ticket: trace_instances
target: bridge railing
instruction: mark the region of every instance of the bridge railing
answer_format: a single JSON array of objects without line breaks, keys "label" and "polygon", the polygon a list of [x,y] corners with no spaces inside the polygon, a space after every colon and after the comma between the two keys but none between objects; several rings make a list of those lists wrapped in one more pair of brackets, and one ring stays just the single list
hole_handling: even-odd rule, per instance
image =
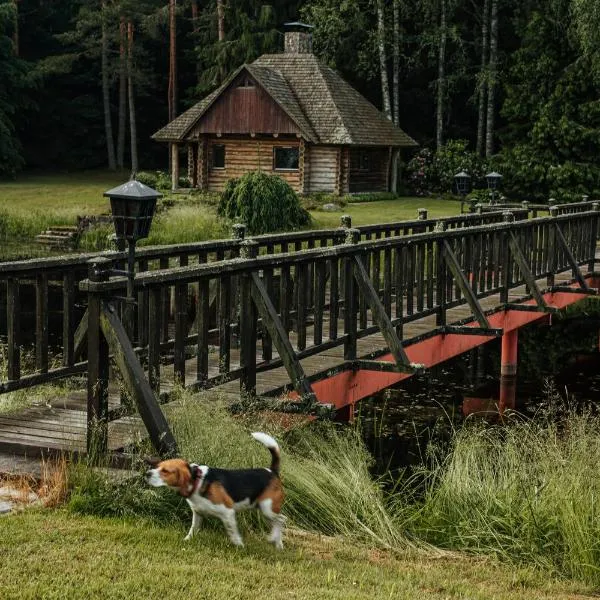
[{"label": "bridge railing", "polygon": [[[7,370],[0,380],[0,394],[45,383],[86,372],[87,296],[79,292],[79,283],[88,276],[87,264],[90,259],[100,257],[108,261],[109,269],[123,269],[126,259],[125,252],[103,252],[0,263],[0,309],[5,308],[5,323],[0,317],[0,333],[7,343],[7,354],[3,362]],[[139,248],[136,253],[136,272],[142,273],[234,259],[238,257],[244,237],[244,226],[234,226],[234,238],[194,243]],[[275,254],[337,245],[344,241],[344,227],[338,228],[256,236],[257,254]],[[362,240],[373,240],[434,230],[440,219],[428,219],[426,210],[420,209],[418,219],[358,227]],[[146,289],[138,292],[134,329],[137,344],[142,347],[148,344],[148,318],[150,295]],[[162,323],[161,344],[169,344],[170,331],[175,327],[175,289],[163,290],[161,299]],[[449,228],[460,228],[502,221],[502,212],[481,215],[459,215],[444,219]],[[222,312],[225,308],[217,303],[226,303],[228,291],[221,292],[221,280],[214,280],[209,291],[212,313]],[[516,219],[527,219],[527,212],[522,209],[514,212]],[[346,229],[352,225],[348,217],[341,219]],[[314,273],[310,269],[309,282],[314,281]],[[235,294],[237,283],[235,279],[231,284]]]},{"label": "bridge railing", "polygon": [[[130,375],[129,381],[148,381],[147,399],[176,382],[196,390],[238,378],[242,394],[254,393],[257,373],[285,365],[292,383],[301,396],[311,396],[310,385],[302,370],[300,359],[343,345],[344,360],[357,360],[357,340],[381,331],[400,368],[409,368],[402,350],[403,327],[409,322],[434,314],[437,326],[446,326],[448,311],[467,303],[481,328],[489,327],[477,300],[499,294],[499,304],[508,302],[510,291],[525,284],[538,303],[545,303],[535,280],[545,279],[548,286],[553,286],[555,275],[569,270],[582,281],[580,265],[594,270],[600,206],[594,211],[519,221],[505,212],[506,222],[461,229],[448,229],[441,221],[436,231],[361,242],[359,230],[347,229],[345,244],[272,255],[258,255],[259,243],[251,239],[241,243],[242,258],[138,274],[135,288],[149,294],[146,343],[136,345],[123,333],[112,298],[121,295],[125,285],[124,278],[108,278],[107,265],[99,262],[92,266],[89,280],[81,284],[90,297],[90,331],[95,331],[90,347],[89,389],[95,391],[89,405],[95,407],[95,420],[110,418],[101,393],[109,374],[99,375],[100,365],[108,365],[109,352],[124,371],[128,360],[137,361],[137,376]],[[170,328],[162,302],[166,296],[174,297],[175,326]],[[211,303],[211,287],[220,289],[216,306]],[[190,320],[190,298],[196,298]],[[98,341],[104,336],[109,341],[103,345]]]}]

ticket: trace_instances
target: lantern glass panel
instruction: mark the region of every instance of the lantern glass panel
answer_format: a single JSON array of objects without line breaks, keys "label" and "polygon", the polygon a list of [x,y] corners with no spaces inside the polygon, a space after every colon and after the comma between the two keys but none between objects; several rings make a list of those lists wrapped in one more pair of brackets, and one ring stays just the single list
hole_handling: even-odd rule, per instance
[{"label": "lantern glass panel", "polygon": [[111,208],[113,216],[115,231],[117,238],[124,238],[128,240],[135,240],[142,239],[148,236],[156,204],[156,198],[147,199],[111,197]]},{"label": "lantern glass panel", "polygon": [[498,189],[499,186],[502,179],[502,177],[499,173],[493,172],[486,175],[486,179],[487,183],[489,189],[494,190]]},{"label": "lantern glass panel", "polygon": [[457,192],[461,195],[466,195],[470,190],[470,182],[471,178],[467,173],[461,172],[454,176]]}]

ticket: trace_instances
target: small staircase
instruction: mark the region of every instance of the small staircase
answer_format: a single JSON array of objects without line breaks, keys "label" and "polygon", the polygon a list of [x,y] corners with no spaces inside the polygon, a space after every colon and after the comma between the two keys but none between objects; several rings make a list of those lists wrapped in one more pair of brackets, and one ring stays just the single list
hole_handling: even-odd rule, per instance
[{"label": "small staircase", "polygon": [[80,234],[80,229],[76,226],[55,226],[36,236],[36,241],[40,244],[44,245],[49,248],[58,249],[72,249],[76,247]]}]

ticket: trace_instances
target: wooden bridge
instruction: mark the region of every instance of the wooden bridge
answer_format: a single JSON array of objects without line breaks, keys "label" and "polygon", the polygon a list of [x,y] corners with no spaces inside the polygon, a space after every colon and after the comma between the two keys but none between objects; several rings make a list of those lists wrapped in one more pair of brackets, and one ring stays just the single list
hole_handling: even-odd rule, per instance
[{"label": "wooden bridge", "polygon": [[[339,229],[272,235],[244,239],[244,228],[238,225],[234,239],[138,250],[135,282],[137,301],[133,308],[124,301],[126,279],[110,275],[126,260],[121,252],[0,264],[0,275],[6,282],[6,379],[0,383],[0,393],[9,393],[68,379],[74,389],[43,405],[0,417],[0,450],[31,454],[59,450],[84,451],[93,444],[97,449],[123,450],[136,434],[148,432],[158,451],[172,452],[175,445],[159,404],[168,402],[175,383],[200,392],[212,390],[237,400],[242,396],[271,397],[270,405],[282,410],[349,413],[356,402],[417,372],[502,336],[501,408],[513,405],[517,329],[596,292],[600,284],[595,268],[600,214],[598,202],[549,208],[549,217],[530,218],[526,208],[429,220],[424,212],[414,221],[353,228],[346,217]],[[36,307],[30,315],[21,305],[28,296]]]}]

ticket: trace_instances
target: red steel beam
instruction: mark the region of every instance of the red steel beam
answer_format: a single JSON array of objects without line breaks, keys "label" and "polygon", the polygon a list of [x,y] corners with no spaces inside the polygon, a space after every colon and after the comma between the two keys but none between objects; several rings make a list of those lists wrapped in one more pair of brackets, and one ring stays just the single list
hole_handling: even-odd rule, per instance
[{"label": "red steel beam", "polygon": [[[345,371],[323,380],[312,382],[312,388],[320,402],[333,404],[337,409],[353,404],[382,390],[408,378],[412,374],[400,373],[393,373],[360,370],[356,371]],[[432,367],[457,356],[489,341],[494,338],[490,336],[455,334],[440,334],[408,346],[405,349],[411,363],[417,363]],[[550,318],[547,313],[509,310],[487,315],[491,328],[502,328],[505,333],[518,329],[532,323]],[[572,293],[562,291],[543,294],[548,306],[560,309],[582,300],[587,297],[579,293]],[[377,359],[381,361],[393,361],[392,355],[388,354]],[[521,303],[528,305],[535,305],[534,299]],[[478,327],[478,323],[474,322],[466,326]]]}]

